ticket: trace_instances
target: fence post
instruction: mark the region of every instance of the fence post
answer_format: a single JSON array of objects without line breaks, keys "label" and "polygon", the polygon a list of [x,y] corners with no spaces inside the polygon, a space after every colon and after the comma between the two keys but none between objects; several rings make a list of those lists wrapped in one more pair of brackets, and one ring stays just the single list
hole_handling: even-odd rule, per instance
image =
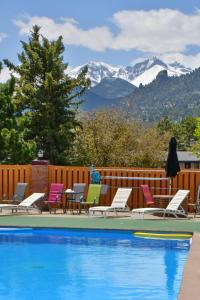
[{"label": "fence post", "polygon": [[31,194],[35,192],[42,192],[47,194],[48,192],[48,173],[49,161],[45,160],[34,160],[31,162],[30,175],[30,192]]}]

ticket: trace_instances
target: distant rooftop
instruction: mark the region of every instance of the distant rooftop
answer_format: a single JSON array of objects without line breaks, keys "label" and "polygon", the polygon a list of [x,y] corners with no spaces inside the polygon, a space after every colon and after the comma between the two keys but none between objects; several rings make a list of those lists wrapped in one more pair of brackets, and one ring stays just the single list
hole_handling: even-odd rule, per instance
[{"label": "distant rooftop", "polygon": [[177,151],[178,158],[179,162],[200,162],[200,157],[198,158],[197,156],[190,152],[186,151]]}]

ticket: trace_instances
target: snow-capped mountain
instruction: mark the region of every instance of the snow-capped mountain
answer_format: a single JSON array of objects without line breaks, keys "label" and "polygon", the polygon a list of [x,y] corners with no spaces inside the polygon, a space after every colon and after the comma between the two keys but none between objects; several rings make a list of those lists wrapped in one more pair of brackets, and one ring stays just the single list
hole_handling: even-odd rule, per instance
[{"label": "snow-capped mountain", "polygon": [[[119,76],[115,76],[118,72],[119,68],[115,67],[112,66],[103,62],[94,62],[92,61],[87,64],[88,70],[87,77],[90,78],[92,85],[93,86],[98,85],[96,84],[100,83],[103,78],[112,77],[117,77]],[[83,70],[84,67],[86,67],[86,63],[85,65],[80,66],[70,70],[69,75],[72,77],[77,77],[79,73]]]},{"label": "snow-capped mountain", "polygon": [[[154,80],[160,71],[167,70],[168,76],[179,76],[191,72],[192,70],[176,62],[169,64],[162,61],[156,57],[151,58],[153,59],[148,59],[136,64],[132,66],[122,67],[115,67],[105,63],[101,62],[90,62],[87,64],[88,68],[88,77],[91,81],[93,87],[94,86],[101,82],[103,78],[111,77],[118,78],[125,80],[138,87],[141,84],[145,85],[148,84]],[[70,70],[68,74],[72,77],[76,77],[80,72],[86,65],[83,65]]]}]

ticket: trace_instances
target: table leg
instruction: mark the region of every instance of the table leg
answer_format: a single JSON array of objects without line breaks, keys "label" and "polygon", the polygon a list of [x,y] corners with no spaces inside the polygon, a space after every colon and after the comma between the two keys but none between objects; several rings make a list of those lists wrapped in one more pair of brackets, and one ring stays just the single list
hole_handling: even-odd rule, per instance
[{"label": "table leg", "polygon": [[63,202],[63,212],[65,215],[67,208],[66,210],[67,201],[65,199]]},{"label": "table leg", "polygon": [[79,202],[79,216],[81,213],[81,202]]}]

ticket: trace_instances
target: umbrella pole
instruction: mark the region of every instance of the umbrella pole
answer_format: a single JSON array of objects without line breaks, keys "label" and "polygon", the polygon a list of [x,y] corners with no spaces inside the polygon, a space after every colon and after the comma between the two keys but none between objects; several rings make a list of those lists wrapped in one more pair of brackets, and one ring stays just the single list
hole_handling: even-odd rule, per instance
[{"label": "umbrella pole", "polygon": [[172,177],[170,177],[169,180],[169,193],[171,196],[172,192]]}]

